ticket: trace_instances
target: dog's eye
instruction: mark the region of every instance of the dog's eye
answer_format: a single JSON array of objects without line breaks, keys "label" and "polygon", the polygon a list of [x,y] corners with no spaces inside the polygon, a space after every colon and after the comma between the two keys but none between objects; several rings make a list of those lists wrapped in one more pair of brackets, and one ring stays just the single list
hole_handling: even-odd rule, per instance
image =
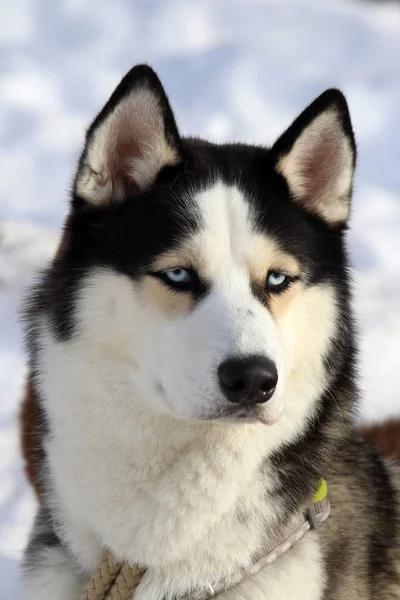
[{"label": "dog's eye", "polygon": [[280,292],[284,290],[289,286],[293,279],[287,275],[283,273],[276,271],[270,271],[267,277],[267,290],[273,293]]},{"label": "dog's eye", "polygon": [[178,268],[173,270],[165,271],[164,274],[166,278],[166,279],[173,283],[178,284],[186,283],[190,281],[191,277],[189,273],[186,269],[182,269]]},{"label": "dog's eye", "polygon": [[181,268],[176,268],[154,273],[153,272],[153,276],[158,278],[162,280],[165,284],[174,289],[184,291],[191,291],[195,289],[199,282],[199,279],[194,270]]}]

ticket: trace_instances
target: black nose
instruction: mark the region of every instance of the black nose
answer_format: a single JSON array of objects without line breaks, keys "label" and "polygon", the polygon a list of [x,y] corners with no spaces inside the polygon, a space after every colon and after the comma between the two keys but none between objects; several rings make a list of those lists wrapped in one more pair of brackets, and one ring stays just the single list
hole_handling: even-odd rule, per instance
[{"label": "black nose", "polygon": [[249,356],[240,358],[232,358],[225,361],[218,367],[218,376],[221,389],[228,400],[232,402],[247,405],[265,402],[271,398],[275,390],[278,379],[278,375],[276,367],[273,361],[265,357],[259,356]]}]

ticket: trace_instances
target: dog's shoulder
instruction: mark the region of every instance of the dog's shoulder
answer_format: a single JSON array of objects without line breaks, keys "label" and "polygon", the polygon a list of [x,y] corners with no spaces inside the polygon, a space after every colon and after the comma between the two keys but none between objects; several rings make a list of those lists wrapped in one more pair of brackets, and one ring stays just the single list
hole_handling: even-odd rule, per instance
[{"label": "dog's shoulder", "polygon": [[[400,466],[394,462],[389,465],[386,458],[368,441],[362,438],[357,431],[344,443],[327,474],[331,507],[331,517],[320,531],[321,546],[324,557],[328,581],[327,589],[329,593],[327,599],[335,600],[372,597],[377,600],[395,597],[393,590],[398,594],[400,589]],[[349,589],[353,595],[346,594]],[[364,576],[367,568],[368,577]]]}]

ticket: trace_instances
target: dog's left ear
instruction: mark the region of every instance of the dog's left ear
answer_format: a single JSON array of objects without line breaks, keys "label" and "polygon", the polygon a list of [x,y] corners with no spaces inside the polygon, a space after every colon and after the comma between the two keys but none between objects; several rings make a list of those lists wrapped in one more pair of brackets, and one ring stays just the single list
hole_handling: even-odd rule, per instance
[{"label": "dog's left ear", "polygon": [[81,156],[75,181],[74,198],[95,205],[105,204],[140,194],[151,186],[159,173],[164,167],[177,164],[182,161],[181,143],[174,117],[162,84],[154,71],[148,65],[138,65],[130,70],[123,78],[104,107],[87,130],[85,147]]},{"label": "dog's left ear", "polygon": [[271,148],[276,171],[284,177],[293,200],[302,205],[305,209],[321,218],[329,225],[339,225],[345,223],[349,215],[352,186],[355,165],[356,149],[347,102],[344,96],[339,90],[331,89],[325,92],[307,107]]}]

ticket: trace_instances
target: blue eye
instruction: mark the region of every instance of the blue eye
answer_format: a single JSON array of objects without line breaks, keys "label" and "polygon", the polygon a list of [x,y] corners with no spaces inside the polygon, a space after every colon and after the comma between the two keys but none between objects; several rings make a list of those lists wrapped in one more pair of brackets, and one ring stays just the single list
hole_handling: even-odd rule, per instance
[{"label": "blue eye", "polygon": [[291,278],[283,273],[274,271],[270,271],[268,275],[267,280],[267,288],[273,292],[282,291],[288,287],[291,282]]},{"label": "blue eye", "polygon": [[195,292],[198,288],[200,284],[198,275],[196,273],[193,269],[176,268],[152,273],[153,276],[163,281],[165,285],[168,285],[169,287],[178,291]]},{"label": "blue eye", "polygon": [[188,283],[191,279],[191,277],[189,273],[186,269],[182,269],[178,268],[177,269],[169,270],[164,272],[165,278],[169,280],[171,282],[177,284],[181,284]]}]

